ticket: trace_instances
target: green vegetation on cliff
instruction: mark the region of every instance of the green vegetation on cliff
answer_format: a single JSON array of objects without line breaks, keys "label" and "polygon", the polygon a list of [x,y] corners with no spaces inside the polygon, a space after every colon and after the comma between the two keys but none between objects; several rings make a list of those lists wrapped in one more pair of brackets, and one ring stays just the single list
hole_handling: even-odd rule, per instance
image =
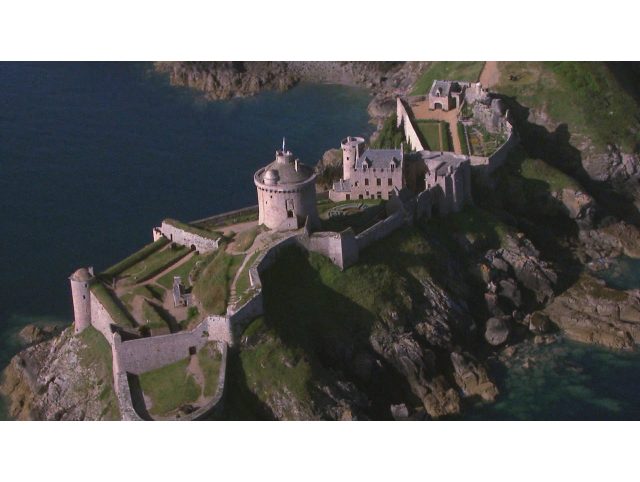
[{"label": "green vegetation on cliff", "polygon": [[393,149],[400,148],[404,141],[404,134],[403,130],[397,127],[397,117],[394,111],[384,122],[382,127],[374,141],[371,143],[371,147],[375,149]]},{"label": "green vegetation on cliff", "polygon": [[618,143],[626,153],[635,151],[640,140],[640,106],[621,84],[604,62],[499,62],[498,66],[500,71],[500,83],[493,88],[499,92],[513,97],[522,105],[546,112],[551,120],[556,123],[567,123],[570,133],[582,135],[590,139],[597,148],[601,150],[609,143]]},{"label": "green vegetation on cliff", "polygon": [[117,399],[112,384],[113,377],[112,370],[112,354],[110,345],[99,331],[90,326],[78,335],[83,345],[78,354],[78,361],[82,367],[93,370],[99,382],[97,383],[103,385],[99,397],[105,404],[105,408],[102,414],[102,419],[107,420],[119,420],[120,416]]},{"label": "green vegetation on cliff", "polygon": [[452,62],[436,61],[430,63],[426,69],[421,74],[413,88],[412,95],[423,95],[427,94],[434,80],[453,80],[473,82],[477,82],[485,62],[467,61],[458,61]]},{"label": "green vegetation on cliff", "polygon": [[575,180],[558,169],[548,164],[541,160],[537,159],[525,158],[520,166],[520,170],[522,177],[526,179],[542,181],[547,184],[548,188],[551,192],[561,192],[564,188],[572,189],[577,191],[581,189],[580,184]]}]

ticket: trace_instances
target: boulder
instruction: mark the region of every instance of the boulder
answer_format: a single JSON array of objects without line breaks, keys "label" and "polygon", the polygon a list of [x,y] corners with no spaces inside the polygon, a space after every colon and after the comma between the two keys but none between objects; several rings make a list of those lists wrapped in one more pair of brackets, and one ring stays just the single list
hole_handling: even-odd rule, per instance
[{"label": "boulder", "polygon": [[498,346],[506,342],[510,331],[508,321],[510,317],[494,317],[486,321],[485,338],[488,343],[494,346]]}]

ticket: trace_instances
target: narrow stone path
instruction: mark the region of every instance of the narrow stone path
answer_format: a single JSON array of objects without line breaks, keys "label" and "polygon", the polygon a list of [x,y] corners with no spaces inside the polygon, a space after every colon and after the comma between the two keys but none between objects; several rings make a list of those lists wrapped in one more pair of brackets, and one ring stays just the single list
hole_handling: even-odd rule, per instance
[{"label": "narrow stone path", "polygon": [[499,82],[500,74],[496,61],[486,61],[480,74],[479,81],[485,89],[494,86]]}]

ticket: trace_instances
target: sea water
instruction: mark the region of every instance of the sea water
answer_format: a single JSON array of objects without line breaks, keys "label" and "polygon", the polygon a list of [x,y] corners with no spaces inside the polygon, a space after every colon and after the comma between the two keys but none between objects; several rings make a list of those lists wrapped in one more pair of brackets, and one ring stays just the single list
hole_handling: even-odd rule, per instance
[{"label": "sea water", "polygon": [[339,147],[341,139],[348,135],[369,136],[373,131],[366,109],[370,96],[365,90],[348,86],[303,84],[285,92],[267,92],[255,97],[214,102],[189,89],[170,86],[166,76],[154,72],[151,64],[129,63],[0,63],[0,370],[19,349],[15,335],[25,324],[37,321],[57,321],[66,325],[73,319],[68,276],[78,267],[92,265],[100,271],[152,241],[151,229],[167,217],[188,221],[257,203],[253,175],[258,168],[272,161],[283,140],[304,163],[315,164],[327,149]]},{"label": "sea water", "polygon": [[[211,102],[191,90],[170,86],[165,76],[154,73],[150,64],[114,63],[0,63],[0,346],[0,370],[19,349],[16,333],[26,324],[34,322],[71,323],[72,311],[67,276],[79,266],[94,265],[99,271],[151,241],[151,229],[166,217],[191,220],[257,203],[252,178],[254,171],[270,161],[286,135],[287,145],[302,161],[312,164],[347,135],[368,136],[372,131],[366,111],[369,96],[361,89],[332,85],[301,85],[285,93],[267,92],[251,98]],[[564,341],[549,346],[522,345],[506,368],[500,362],[491,367],[501,392],[496,404],[477,403],[466,408],[465,419],[640,419],[640,354],[618,353],[596,347]],[[600,275],[613,286],[622,289],[640,287],[640,265],[625,259]]]}]

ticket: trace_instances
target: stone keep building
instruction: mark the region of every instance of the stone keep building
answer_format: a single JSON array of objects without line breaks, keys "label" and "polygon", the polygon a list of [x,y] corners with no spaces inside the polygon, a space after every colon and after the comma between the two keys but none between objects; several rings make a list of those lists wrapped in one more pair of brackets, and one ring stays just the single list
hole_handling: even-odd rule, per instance
[{"label": "stone keep building", "polygon": [[470,84],[465,82],[441,80],[434,80],[430,89],[428,96],[429,109],[434,110],[438,108],[447,111],[460,107],[463,99],[465,90]]},{"label": "stone keep building", "polygon": [[94,278],[93,271],[93,267],[81,268],[77,270],[70,276],[70,280],[74,313],[74,333],[78,334],[91,325],[91,297],[89,287]]},{"label": "stone keep building", "polygon": [[258,170],[253,177],[257,190],[259,213],[258,223],[270,229],[282,231],[301,228],[309,218],[309,228],[319,227],[319,220],[316,203],[316,192],[315,188],[316,176],[314,169],[302,163],[289,151],[285,150],[283,145],[283,150],[278,150],[274,161],[265,167]]},{"label": "stone keep building", "polygon": [[404,186],[403,166],[404,158],[403,149],[364,149],[364,139],[360,137],[348,137],[341,142],[343,153],[343,178],[334,183],[332,188],[329,192],[329,198],[333,201],[339,201],[361,199],[383,199],[387,200],[394,195],[394,189],[401,190]]}]

